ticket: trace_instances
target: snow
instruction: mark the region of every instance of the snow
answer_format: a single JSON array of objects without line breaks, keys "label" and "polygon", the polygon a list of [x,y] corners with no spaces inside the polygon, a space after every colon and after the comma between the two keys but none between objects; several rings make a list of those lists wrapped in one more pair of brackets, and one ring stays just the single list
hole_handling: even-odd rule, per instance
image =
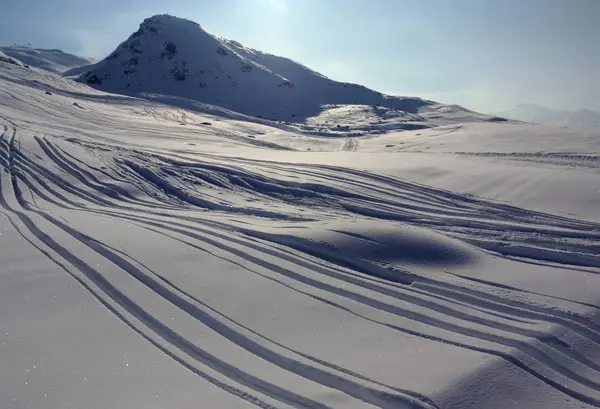
[{"label": "snow", "polygon": [[[373,107],[380,118],[383,112],[376,107],[384,108],[394,120],[386,128],[393,125],[398,129],[429,127],[432,120],[440,116],[431,114],[431,109],[441,109],[440,104],[414,97],[398,97],[385,95],[356,84],[336,82],[304,66],[288,59],[267,54],[243,46],[239,43],[215,36],[191,21],[167,15],[157,15],[145,20],[137,31],[121,44],[106,58],[94,65],[75,68],[64,74],[105,91],[123,93],[131,95],[156,94],[189,99],[220,106],[241,113],[270,120],[303,123],[309,118],[318,117],[330,108],[341,104]],[[330,118],[334,121],[324,125],[318,118],[313,124],[325,129],[302,129],[321,133],[336,132],[349,124],[336,122],[338,118]],[[474,113],[459,107],[447,107],[475,120],[486,121],[494,117]],[[426,118],[420,117],[421,110],[427,112]],[[336,117],[338,112],[326,115]]]},{"label": "snow", "polygon": [[95,59],[81,57],[56,49],[40,49],[24,46],[0,46],[0,51],[7,55],[16,59],[27,65],[55,73],[60,74],[70,69],[84,65],[88,65],[94,63]]},{"label": "snow", "polygon": [[[381,104],[335,102],[301,121],[288,124],[252,117],[212,103],[146,89],[138,97],[108,93],[48,72],[0,63],[0,397],[6,408],[238,407],[383,408],[600,408],[600,321],[597,314],[600,290],[600,134],[592,130],[575,130],[498,121],[457,107],[430,103],[414,114]],[[270,57],[260,54],[262,86],[278,78]],[[206,41],[229,45],[242,60],[254,51],[204,33]],[[328,114],[347,127],[321,132]]]},{"label": "snow", "polygon": [[0,50],[0,62],[19,66],[21,67],[25,67],[25,66],[22,62],[15,58],[9,56],[4,53]]}]

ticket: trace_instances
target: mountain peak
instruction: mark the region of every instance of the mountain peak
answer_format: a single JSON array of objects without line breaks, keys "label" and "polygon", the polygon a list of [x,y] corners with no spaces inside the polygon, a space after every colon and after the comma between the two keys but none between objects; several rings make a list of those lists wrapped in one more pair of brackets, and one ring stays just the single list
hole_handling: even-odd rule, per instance
[{"label": "mountain peak", "polygon": [[359,85],[336,82],[291,60],[244,47],[240,43],[215,36],[193,21],[165,14],[145,18],[137,30],[105,59],[94,65],[70,71],[65,75],[76,76],[81,81],[106,91],[130,94],[159,94],[185,98],[220,106],[242,113],[274,120],[297,121],[317,115],[327,106],[342,104],[380,106],[415,114],[419,108],[434,103],[417,98],[387,96]]},{"label": "mountain peak", "polygon": [[210,33],[195,22],[182,18],[166,14],[159,14],[145,19],[140,25],[138,30],[130,35],[126,42],[132,47],[136,47],[138,45],[149,36],[157,36],[163,38],[165,41],[175,43],[176,40],[182,40],[195,43],[197,45],[202,45],[201,43],[207,41],[216,41],[215,36]]},{"label": "mountain peak", "polygon": [[[158,14],[147,18],[140,24],[140,28],[141,32],[148,31],[149,33],[158,34],[164,29],[171,30],[176,30],[180,29],[184,30],[189,29],[199,29],[207,33],[209,32],[203,28],[197,23],[190,20],[167,14]],[[133,34],[139,33],[137,32]]]}]

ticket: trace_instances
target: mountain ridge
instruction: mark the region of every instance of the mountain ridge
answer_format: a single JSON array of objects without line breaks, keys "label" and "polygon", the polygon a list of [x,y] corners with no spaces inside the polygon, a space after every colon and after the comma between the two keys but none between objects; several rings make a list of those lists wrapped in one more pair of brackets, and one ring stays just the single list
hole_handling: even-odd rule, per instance
[{"label": "mountain ridge", "polygon": [[[219,106],[248,115],[278,121],[301,122],[321,114],[326,106],[355,105],[375,108],[380,106],[396,112],[399,117],[404,116],[406,121],[425,121],[419,114],[421,110],[440,106],[435,102],[416,97],[407,97],[386,95],[357,84],[337,82],[295,61],[243,46],[239,42],[216,36],[192,21],[164,14],[150,17],[144,20],[137,31],[119,45],[109,56],[93,65],[76,68],[63,74],[104,91],[133,95],[146,94],[180,97]],[[484,121],[492,117],[482,115],[476,117]],[[473,112],[460,108],[469,115]]]},{"label": "mountain ridge", "polygon": [[66,71],[80,66],[92,64],[96,62],[96,60],[79,56],[74,54],[69,53],[59,49],[51,49],[35,48],[28,46],[14,45],[12,46],[0,46],[0,51],[6,55],[15,59],[26,65],[46,70],[57,74],[61,74]]},{"label": "mountain ridge", "polygon": [[567,110],[558,110],[552,109],[539,105],[531,103],[523,103],[510,110],[496,113],[496,115],[510,119],[546,125],[573,127],[600,127],[600,112],[594,111],[589,109]]}]

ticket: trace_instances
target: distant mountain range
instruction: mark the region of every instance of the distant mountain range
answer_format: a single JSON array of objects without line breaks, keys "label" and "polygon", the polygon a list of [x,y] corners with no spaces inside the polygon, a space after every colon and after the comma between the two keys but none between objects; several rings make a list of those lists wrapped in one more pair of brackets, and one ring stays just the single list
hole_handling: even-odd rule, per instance
[{"label": "distant mountain range", "polygon": [[46,70],[52,72],[60,74],[70,69],[84,65],[94,64],[95,60],[78,56],[56,49],[38,49],[26,46],[0,46],[0,52],[21,62],[26,65]]},{"label": "distant mountain range", "polygon": [[600,112],[585,109],[573,111],[561,110],[555,110],[533,104],[521,104],[516,107],[508,111],[500,112],[496,113],[497,116],[522,121],[547,125],[574,127],[600,127]]}]

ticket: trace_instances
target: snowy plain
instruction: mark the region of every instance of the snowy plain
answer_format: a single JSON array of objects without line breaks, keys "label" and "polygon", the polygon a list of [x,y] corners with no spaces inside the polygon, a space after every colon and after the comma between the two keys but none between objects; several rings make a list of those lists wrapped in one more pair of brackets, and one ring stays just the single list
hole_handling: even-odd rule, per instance
[{"label": "snowy plain", "polygon": [[[424,119],[434,109],[437,124],[429,129],[393,130],[395,117],[374,125],[371,105],[334,106],[300,124],[260,120],[205,104],[166,104],[167,98],[143,99],[103,92],[48,72],[0,62],[0,265],[0,403],[6,408],[232,408],[256,406],[267,408],[421,408],[425,409],[526,408],[600,408],[600,133],[521,124],[479,121],[452,107],[434,105],[419,113]],[[313,131],[327,115],[353,119],[324,137]]]}]

